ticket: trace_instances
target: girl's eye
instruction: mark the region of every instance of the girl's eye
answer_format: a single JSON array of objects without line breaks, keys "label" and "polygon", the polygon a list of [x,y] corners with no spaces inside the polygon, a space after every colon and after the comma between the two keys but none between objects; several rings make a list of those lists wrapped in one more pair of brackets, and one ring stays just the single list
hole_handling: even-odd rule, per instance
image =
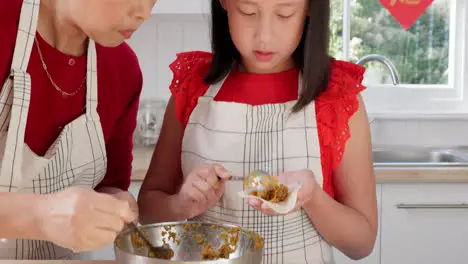
[{"label": "girl's eye", "polygon": [[256,14],[255,9],[255,8],[248,6],[244,7],[237,7],[237,9],[242,15],[247,16],[252,16]]},{"label": "girl's eye", "polygon": [[284,19],[292,17],[294,14],[295,13],[290,13],[292,14],[278,14],[279,17]]},{"label": "girl's eye", "polygon": [[254,16],[255,14],[255,12],[248,12],[240,11],[241,14],[247,16]]}]

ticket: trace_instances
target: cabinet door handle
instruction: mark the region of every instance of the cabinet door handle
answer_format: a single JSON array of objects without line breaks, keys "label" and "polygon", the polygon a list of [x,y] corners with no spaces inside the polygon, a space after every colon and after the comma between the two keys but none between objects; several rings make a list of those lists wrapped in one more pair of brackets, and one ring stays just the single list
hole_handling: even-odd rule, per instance
[{"label": "cabinet door handle", "polygon": [[468,204],[464,203],[450,204],[409,204],[401,203],[396,205],[397,208],[402,209],[468,209]]}]

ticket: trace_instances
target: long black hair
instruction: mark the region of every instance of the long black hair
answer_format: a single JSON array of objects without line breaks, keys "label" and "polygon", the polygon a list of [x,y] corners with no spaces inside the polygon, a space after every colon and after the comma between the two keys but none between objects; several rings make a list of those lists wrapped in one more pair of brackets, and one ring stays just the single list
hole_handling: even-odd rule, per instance
[{"label": "long black hair", "polygon": [[[327,88],[330,69],[330,63],[332,59],[328,54],[330,6],[329,0],[310,0],[308,15],[305,22],[302,38],[298,46],[293,55],[294,61],[301,71],[303,78],[301,93],[297,102],[293,108],[293,112],[298,112],[314,100]],[[211,67],[203,80],[208,84],[213,84],[223,79],[231,70],[235,62],[240,61],[241,57],[232,40],[229,29],[227,13],[218,0],[211,0],[211,41],[213,56]]]}]

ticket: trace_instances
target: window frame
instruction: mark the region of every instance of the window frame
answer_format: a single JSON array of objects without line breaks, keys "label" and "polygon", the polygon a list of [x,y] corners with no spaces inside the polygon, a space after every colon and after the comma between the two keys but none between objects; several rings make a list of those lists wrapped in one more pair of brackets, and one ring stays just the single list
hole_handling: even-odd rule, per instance
[{"label": "window frame", "polygon": [[[467,21],[468,23],[467,1],[451,0],[450,13],[449,56],[449,68],[461,70],[450,70],[447,85],[409,84],[400,84],[396,85],[386,84],[368,84],[366,90],[362,93],[368,114],[374,117],[389,117],[394,118],[399,117],[418,116],[447,115],[451,114],[456,115],[468,113],[468,87],[466,87],[467,79],[465,72],[468,74],[466,65],[468,46]],[[352,12],[350,4],[352,0],[342,0],[343,16],[343,30],[342,34],[343,42],[343,60],[349,60],[349,45],[351,38],[351,18]]]}]

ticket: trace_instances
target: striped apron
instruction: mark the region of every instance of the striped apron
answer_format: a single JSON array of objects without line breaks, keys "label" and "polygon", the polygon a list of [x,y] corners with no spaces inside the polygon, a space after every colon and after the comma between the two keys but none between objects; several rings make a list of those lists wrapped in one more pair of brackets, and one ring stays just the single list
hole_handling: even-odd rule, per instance
[{"label": "striped apron", "polygon": [[[87,64],[86,112],[64,127],[62,131],[43,157],[35,154],[25,143],[25,131],[29,107],[31,87],[31,80],[27,70],[29,60],[35,37],[40,0],[24,0],[22,7],[11,69],[11,73],[2,87],[0,94],[0,158],[1,162],[0,177],[0,192],[15,192],[45,194],[57,192],[72,186],[77,186],[92,189],[105,177],[107,163],[104,138],[99,116],[97,112],[97,87],[96,54],[95,42],[89,40]],[[71,251],[58,246],[50,242],[18,239],[0,239],[0,259],[72,259],[80,257]]]},{"label": "striped apron", "polygon": [[[189,119],[183,139],[182,150],[182,169],[185,178],[197,165],[204,163],[221,163],[235,176],[246,176],[250,172],[256,170],[264,170],[276,175],[281,172],[306,168],[312,170],[319,185],[323,187],[323,179],[315,107],[313,102],[300,112],[292,115],[291,109],[297,100],[284,103],[253,106],[239,103],[215,101],[214,99],[222,86],[224,80],[211,86],[199,100]],[[261,234],[265,241],[263,263],[268,264],[287,263],[334,264],[331,246],[320,236],[303,210],[284,216],[266,216],[252,208],[236,194],[244,188],[242,182],[228,181],[225,186],[225,192],[219,203],[204,214],[193,220],[197,220],[238,225]]]}]

